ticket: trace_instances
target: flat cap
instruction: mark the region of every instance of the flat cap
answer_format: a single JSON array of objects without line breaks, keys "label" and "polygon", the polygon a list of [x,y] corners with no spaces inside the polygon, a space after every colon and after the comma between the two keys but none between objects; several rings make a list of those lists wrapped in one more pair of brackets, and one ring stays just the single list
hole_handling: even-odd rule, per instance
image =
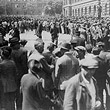
[{"label": "flat cap", "polygon": [[98,41],[97,46],[104,46],[105,45],[104,42],[99,42]]},{"label": "flat cap", "polygon": [[47,47],[48,49],[54,47],[52,46],[56,46],[56,44],[52,42],[49,42],[47,45]]},{"label": "flat cap", "polygon": [[86,51],[86,48],[82,46],[78,46],[74,48],[76,49],[74,50],[79,50]]},{"label": "flat cap", "polygon": [[71,47],[70,43],[66,42],[63,42],[60,46],[60,48],[67,50],[71,49]]},{"label": "flat cap", "polygon": [[94,58],[86,58],[81,61],[81,65],[82,67],[86,67],[90,69],[94,68],[98,68],[98,61]]},{"label": "flat cap", "polygon": [[10,39],[9,38],[9,43],[13,44],[20,43],[18,38],[14,37]]},{"label": "flat cap", "polygon": [[1,48],[2,52],[1,56],[2,54],[2,56],[9,57],[10,56],[12,51],[11,47],[7,46],[4,46]]},{"label": "flat cap", "polygon": [[61,52],[61,48],[57,47],[59,48],[54,49],[53,54],[55,55],[60,52]]},{"label": "flat cap", "polygon": [[44,43],[42,39],[40,38],[39,38],[35,40],[34,46],[44,45]]}]

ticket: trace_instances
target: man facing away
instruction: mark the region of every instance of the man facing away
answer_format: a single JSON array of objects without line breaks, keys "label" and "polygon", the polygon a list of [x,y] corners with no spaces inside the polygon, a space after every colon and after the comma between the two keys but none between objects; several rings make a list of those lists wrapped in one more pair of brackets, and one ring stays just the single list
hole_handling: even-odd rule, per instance
[{"label": "man facing away", "polygon": [[36,60],[32,60],[34,59],[30,60],[28,66],[29,64],[29,73],[23,76],[21,80],[21,88],[23,95],[23,97],[22,110],[50,110],[50,109],[53,105],[53,103],[48,97],[46,94],[44,89],[42,85],[42,80],[41,78],[44,73],[41,70],[41,66],[40,62],[39,62]]},{"label": "man facing away", "polygon": [[63,103],[64,93],[64,92],[61,88],[62,83],[63,83],[72,77],[76,74],[78,73],[79,68],[79,64],[78,60],[74,57],[72,52],[70,51],[71,47],[69,43],[67,42],[63,42],[61,45],[61,49],[62,57],[58,58],[56,62],[55,71],[55,85],[58,90],[59,102],[60,100],[61,104]]}]

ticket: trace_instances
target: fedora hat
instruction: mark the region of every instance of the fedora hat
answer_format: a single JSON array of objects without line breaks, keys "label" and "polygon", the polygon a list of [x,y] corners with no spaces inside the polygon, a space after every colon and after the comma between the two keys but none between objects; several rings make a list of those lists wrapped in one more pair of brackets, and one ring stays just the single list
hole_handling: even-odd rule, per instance
[{"label": "fedora hat", "polygon": [[70,50],[71,48],[71,47],[70,43],[66,42],[63,42],[60,46],[61,49]]},{"label": "fedora hat", "polygon": [[1,49],[1,56],[9,57],[11,55],[12,49],[11,47],[7,46],[3,46]]},{"label": "fedora hat", "polygon": [[76,48],[75,46],[75,50],[87,51],[86,50],[86,48],[82,46],[77,46]]}]

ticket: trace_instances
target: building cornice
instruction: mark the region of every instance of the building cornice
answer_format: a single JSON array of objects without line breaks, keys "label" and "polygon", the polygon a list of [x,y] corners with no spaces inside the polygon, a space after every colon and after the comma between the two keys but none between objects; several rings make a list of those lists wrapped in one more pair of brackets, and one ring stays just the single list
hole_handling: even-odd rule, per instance
[{"label": "building cornice", "polygon": [[98,2],[98,0],[86,0],[84,1],[78,2],[71,4],[72,8],[74,6],[86,4],[92,2]]},{"label": "building cornice", "polygon": [[63,8],[69,7],[73,6],[69,4],[68,5],[64,5]]},{"label": "building cornice", "polygon": [[76,2],[71,4],[65,5],[62,7],[64,8],[72,6],[72,7],[75,6],[86,4],[92,2],[96,1],[97,2],[99,1],[97,0],[86,0],[84,1]]}]

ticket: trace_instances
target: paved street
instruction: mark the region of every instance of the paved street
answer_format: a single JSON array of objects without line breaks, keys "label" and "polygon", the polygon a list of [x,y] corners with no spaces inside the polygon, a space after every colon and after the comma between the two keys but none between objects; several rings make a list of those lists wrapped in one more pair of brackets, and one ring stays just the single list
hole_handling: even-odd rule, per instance
[{"label": "paved street", "polygon": [[[26,46],[27,50],[29,51],[33,49],[35,39],[37,39],[37,36],[33,34],[36,32],[32,31],[30,31],[25,33],[24,33],[20,35],[21,39],[26,39],[28,42]],[[43,40],[45,43],[46,44],[49,42],[51,42],[51,36],[49,32],[43,31],[42,36],[43,34]],[[59,43],[62,41],[67,40],[65,41],[70,41],[71,37],[70,35],[60,34],[59,35]],[[106,97],[105,90],[103,96],[104,94],[104,105],[106,101],[106,99],[105,101]],[[8,40],[9,39],[9,35],[7,35],[6,39]]]},{"label": "paved street", "polygon": [[[29,51],[30,50],[33,48],[34,42],[37,37],[37,36],[33,34],[36,32],[32,31],[31,31],[21,34],[21,39],[26,39],[28,42],[26,46],[26,49],[27,47]],[[49,42],[51,42],[51,36],[49,32],[43,31],[42,36],[43,34],[43,40],[45,43],[46,44]],[[62,40],[70,41],[70,37],[71,39],[70,35],[59,34],[59,42],[64,41]]]}]

